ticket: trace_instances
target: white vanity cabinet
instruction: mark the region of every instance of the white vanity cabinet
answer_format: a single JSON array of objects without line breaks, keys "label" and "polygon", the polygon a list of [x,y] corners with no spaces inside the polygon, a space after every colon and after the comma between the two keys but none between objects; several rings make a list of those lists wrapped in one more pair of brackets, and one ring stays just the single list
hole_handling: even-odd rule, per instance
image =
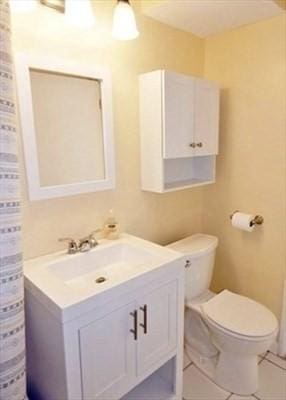
[{"label": "white vanity cabinet", "polygon": [[164,192],[214,182],[215,178],[215,157],[218,152],[219,98],[219,89],[213,82],[173,72],[159,70],[140,75],[140,110],[141,166],[142,189],[157,192]]},{"label": "white vanity cabinet", "polygon": [[113,311],[109,314],[79,329],[79,339],[81,367],[83,398],[93,400],[99,399],[101,400],[115,398],[117,393],[121,393],[128,388],[129,383],[136,375],[136,344],[130,332],[131,323],[131,313],[133,312],[135,304],[131,303],[123,306]]},{"label": "white vanity cabinet", "polygon": [[177,307],[177,282],[173,281],[155,289],[139,298],[133,302],[118,308],[107,315],[79,329],[79,341],[82,372],[83,398],[91,400],[108,400],[118,398],[118,394],[124,394],[130,386],[130,382],[135,381],[139,377],[176,348],[177,336],[176,311]]},{"label": "white vanity cabinet", "polygon": [[157,361],[176,348],[177,339],[177,320],[176,316],[177,310],[177,282],[173,281],[156,289],[144,295],[138,300],[139,312],[140,337],[138,342],[137,351],[137,364],[138,374],[145,373]]},{"label": "white vanity cabinet", "polygon": [[[59,264],[63,270],[56,269],[52,256],[50,264],[45,259],[32,261],[30,266],[25,266],[25,285],[27,340],[27,365],[29,394],[30,400],[137,400],[181,400],[182,394],[183,334],[184,304],[184,262],[180,254],[163,247],[132,237],[125,235],[114,243],[100,244],[96,250],[80,255],[63,257]],[[95,270],[89,278],[79,277],[77,283],[70,275],[77,272],[79,260],[95,263],[103,251],[112,260],[112,253],[119,245],[124,252],[128,243],[130,252],[140,248],[143,257],[143,249],[152,257],[138,266],[128,267],[117,275],[116,268],[121,268],[115,264],[114,270]],[[94,278],[103,273],[107,276],[106,282],[94,286]],[[63,284],[51,271],[63,274],[66,262],[66,279]],[[130,278],[114,285],[112,280],[122,278],[125,272]],[[82,279],[86,279],[84,289],[82,285]],[[71,298],[83,299],[75,302]]]}]

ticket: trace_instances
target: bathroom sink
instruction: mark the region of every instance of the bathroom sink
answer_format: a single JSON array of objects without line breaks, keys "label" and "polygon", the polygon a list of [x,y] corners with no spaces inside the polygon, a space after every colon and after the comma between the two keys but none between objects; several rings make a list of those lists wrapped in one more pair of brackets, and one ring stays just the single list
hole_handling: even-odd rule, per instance
[{"label": "bathroom sink", "polygon": [[128,292],[128,285],[134,287],[139,277],[155,271],[160,268],[170,265],[177,259],[183,266],[181,253],[175,251],[127,234],[122,234],[118,240],[100,240],[98,246],[87,252],[70,255],[64,251],[37,258],[24,263],[25,288],[29,291],[55,315],[63,322],[67,321],[113,299],[115,289],[119,295]]},{"label": "bathroom sink", "polygon": [[47,270],[66,284],[77,289],[89,287],[95,284],[102,284],[110,280],[116,281],[125,274],[130,274],[135,269],[148,263],[160,262],[160,257],[153,252],[134,246],[134,244],[126,243],[110,242],[102,246],[100,245],[91,251],[84,253],[79,253],[75,255],[66,257],[63,261],[60,259],[48,265]]}]

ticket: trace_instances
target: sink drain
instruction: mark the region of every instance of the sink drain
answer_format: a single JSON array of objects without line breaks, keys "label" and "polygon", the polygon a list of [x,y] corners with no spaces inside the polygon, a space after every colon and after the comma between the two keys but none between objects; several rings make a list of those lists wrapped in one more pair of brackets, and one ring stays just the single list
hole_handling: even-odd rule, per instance
[{"label": "sink drain", "polygon": [[108,279],[104,277],[100,277],[96,279],[95,282],[96,283],[102,283],[106,281]]}]

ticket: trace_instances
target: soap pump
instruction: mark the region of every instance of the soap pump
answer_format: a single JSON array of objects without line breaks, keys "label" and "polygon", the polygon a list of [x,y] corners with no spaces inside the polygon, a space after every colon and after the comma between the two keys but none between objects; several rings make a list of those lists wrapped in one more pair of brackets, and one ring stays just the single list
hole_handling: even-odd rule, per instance
[{"label": "soap pump", "polygon": [[105,238],[108,239],[113,240],[118,239],[119,235],[119,225],[114,215],[113,209],[112,208],[109,212],[109,215],[105,222],[103,231],[104,235]]}]

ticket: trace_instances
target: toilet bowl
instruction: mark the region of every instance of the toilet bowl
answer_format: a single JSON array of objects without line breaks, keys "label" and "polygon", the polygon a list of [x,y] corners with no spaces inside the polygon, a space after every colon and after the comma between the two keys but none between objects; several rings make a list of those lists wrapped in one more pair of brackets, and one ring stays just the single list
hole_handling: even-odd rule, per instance
[{"label": "toilet bowl", "polygon": [[257,356],[267,351],[274,341],[277,334],[278,323],[275,317],[266,307],[246,297],[225,290],[208,302],[201,305],[202,311],[202,317],[209,328],[212,342],[219,351],[214,376],[215,381],[221,386],[232,392],[243,395],[247,395],[255,393],[258,388],[258,377]]},{"label": "toilet bowl", "polygon": [[191,360],[213,380],[222,387],[233,393],[241,395],[250,395],[256,392],[258,388],[258,355],[268,350],[275,340],[278,330],[278,322],[273,313],[264,306],[249,298],[225,290],[217,294],[212,293],[209,289],[214,264],[215,252],[218,242],[217,238],[209,235],[196,234],[169,245],[169,247],[184,254],[186,259],[185,290],[185,343],[186,351]]}]

